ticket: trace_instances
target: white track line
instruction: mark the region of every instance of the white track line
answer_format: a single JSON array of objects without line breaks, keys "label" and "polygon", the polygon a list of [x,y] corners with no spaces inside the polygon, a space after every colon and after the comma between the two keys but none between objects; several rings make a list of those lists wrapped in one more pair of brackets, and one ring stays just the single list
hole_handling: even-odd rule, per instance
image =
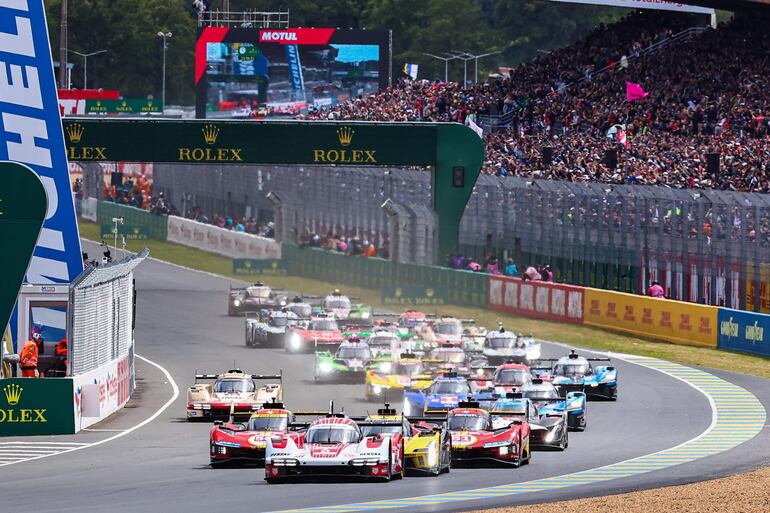
[{"label": "white track line", "polygon": [[40,442],[44,447],[50,445],[61,445],[63,450],[29,458],[13,461],[5,461],[15,457],[10,456],[6,459],[2,453],[3,445],[20,444],[24,445],[34,450],[36,442],[4,442],[0,446],[0,467],[30,461],[37,460],[48,457],[72,452],[100,445],[117,439],[127,435],[140,428],[150,423],[163,413],[179,396],[179,389],[175,381],[168,370],[154,362],[137,354],[135,357],[159,369],[165,376],[172,388],[173,393],[171,398],[148,418],[141,422],[110,437],[91,443],[55,442]]}]

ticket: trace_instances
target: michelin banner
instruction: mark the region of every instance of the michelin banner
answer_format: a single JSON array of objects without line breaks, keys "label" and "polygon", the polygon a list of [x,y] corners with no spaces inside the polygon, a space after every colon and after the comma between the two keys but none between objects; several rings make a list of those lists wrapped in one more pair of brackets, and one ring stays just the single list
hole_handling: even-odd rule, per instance
[{"label": "michelin banner", "polygon": [[0,0],[0,161],[7,160],[28,164],[39,176],[49,197],[45,222],[27,272],[26,282],[38,284],[69,282],[83,270],[74,204],[72,197],[52,61],[42,0]]},{"label": "michelin banner", "polygon": [[720,308],[718,314],[718,348],[723,349],[758,354],[764,356],[770,356],[770,315],[759,314],[724,308]]},{"label": "michelin banner", "polygon": [[264,259],[281,259],[281,245],[274,240],[246,233],[233,231],[175,216],[169,216],[167,241],[172,242],[209,252],[216,253],[233,258]]},{"label": "michelin banner", "polygon": [[634,9],[651,9],[693,13],[706,14],[710,15],[715,13],[714,9],[689,5],[677,2],[662,0],[551,0],[566,3],[577,3],[631,8]]}]

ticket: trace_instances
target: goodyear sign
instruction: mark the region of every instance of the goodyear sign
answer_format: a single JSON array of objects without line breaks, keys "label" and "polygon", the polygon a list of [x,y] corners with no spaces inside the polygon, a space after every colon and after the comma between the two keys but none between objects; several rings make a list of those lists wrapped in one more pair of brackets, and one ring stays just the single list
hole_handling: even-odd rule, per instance
[{"label": "goodyear sign", "polygon": [[74,433],[74,415],[72,381],[68,379],[44,378],[13,378],[0,380],[0,436],[70,434]]},{"label": "goodyear sign", "polygon": [[[118,225],[118,229],[117,234],[119,239],[124,236],[126,240],[145,240],[149,239],[149,235],[147,227],[138,225],[124,225]],[[102,224],[100,232],[102,239],[109,239],[114,238],[114,225]]]},{"label": "goodyear sign", "polygon": [[448,295],[446,286],[442,285],[431,286],[413,285],[401,285],[397,286],[386,286],[381,289],[381,302],[386,305],[407,306],[439,306],[446,305],[448,301]]},{"label": "goodyear sign", "polygon": [[717,341],[719,349],[724,349],[757,354],[770,357],[770,315],[760,314],[724,308],[719,308],[718,317],[718,336]]},{"label": "goodyear sign", "polygon": [[233,274],[241,276],[267,275],[276,276],[282,276],[287,274],[286,269],[283,263],[280,259],[267,259],[263,260],[253,259],[235,258],[233,261]]},{"label": "goodyear sign", "polygon": [[623,331],[645,337],[659,338],[677,344],[716,348],[717,342],[717,308],[715,307],[602,290],[586,288],[584,295],[583,315],[584,323],[608,329]]}]

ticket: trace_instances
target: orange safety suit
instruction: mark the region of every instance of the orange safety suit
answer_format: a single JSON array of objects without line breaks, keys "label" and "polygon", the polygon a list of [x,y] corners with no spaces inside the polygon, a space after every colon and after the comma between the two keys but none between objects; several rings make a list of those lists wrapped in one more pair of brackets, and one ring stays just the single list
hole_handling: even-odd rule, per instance
[{"label": "orange safety suit", "polygon": [[68,341],[65,337],[57,343],[55,350],[55,355],[59,357],[63,357],[63,364],[65,369],[67,368],[68,348],[67,343],[68,345]]},{"label": "orange safety suit", "polygon": [[37,377],[38,353],[38,345],[34,339],[28,339],[25,343],[20,354],[20,362],[22,373],[22,377]]}]

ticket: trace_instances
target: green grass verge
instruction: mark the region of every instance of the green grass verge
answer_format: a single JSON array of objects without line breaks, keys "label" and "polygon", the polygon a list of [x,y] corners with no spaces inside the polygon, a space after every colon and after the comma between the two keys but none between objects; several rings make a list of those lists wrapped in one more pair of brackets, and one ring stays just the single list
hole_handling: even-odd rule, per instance
[{"label": "green grass verge", "polygon": [[[536,320],[498,313],[479,308],[462,307],[449,305],[441,308],[441,313],[463,318],[473,317],[480,326],[494,327],[501,320],[512,330],[531,333],[539,338],[557,341],[576,346],[606,351],[630,353],[693,365],[726,370],[770,378],[770,359],[766,358],[718,350],[675,345],[663,342],[658,342],[590,327]],[[232,273],[232,259],[163,241],[147,240],[143,241],[127,241],[127,249],[135,252],[147,246],[152,257],[199,270],[213,273],[236,280],[243,280]],[[273,287],[302,291],[308,294],[318,295],[326,293],[339,285],[311,279],[287,276],[270,278],[269,282]],[[381,303],[378,291],[353,287],[344,287],[345,292],[379,309],[387,308]],[[99,240],[99,226],[93,223],[80,221],[80,232],[82,237],[92,240]]]}]

